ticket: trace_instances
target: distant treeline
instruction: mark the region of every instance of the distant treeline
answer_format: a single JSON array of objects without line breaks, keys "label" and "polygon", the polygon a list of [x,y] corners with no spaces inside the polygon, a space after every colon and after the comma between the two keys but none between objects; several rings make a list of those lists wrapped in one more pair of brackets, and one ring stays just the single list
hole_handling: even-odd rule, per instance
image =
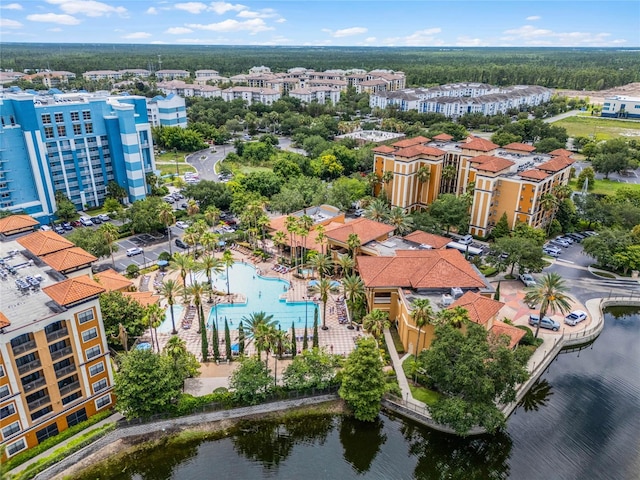
[{"label": "distant treeline", "polygon": [[192,72],[199,69],[214,69],[227,76],[245,73],[253,66],[266,65],[276,73],[294,67],[312,68],[316,70],[361,68],[368,70],[377,68],[405,71],[408,86],[426,86],[453,82],[470,81],[484,82],[496,85],[535,84],[554,88],[599,90],[640,81],[640,55],[637,50],[590,48],[449,48],[291,47],[206,46],[97,44],[27,44],[3,43],[1,68],[17,70],[34,69],[69,70],[79,75],[88,70],[138,68],[158,70],[158,54],[163,69],[184,69]]}]

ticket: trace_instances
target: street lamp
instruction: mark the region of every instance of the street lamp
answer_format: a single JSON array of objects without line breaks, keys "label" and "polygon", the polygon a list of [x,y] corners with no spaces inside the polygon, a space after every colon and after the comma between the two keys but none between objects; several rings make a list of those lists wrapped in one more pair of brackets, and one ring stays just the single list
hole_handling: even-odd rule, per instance
[{"label": "street lamp", "polygon": [[147,268],[146,267],[146,263],[147,263],[146,259],[146,255],[145,254],[144,249],[140,249],[142,250],[143,260],[144,264],[143,262],[143,269]]}]

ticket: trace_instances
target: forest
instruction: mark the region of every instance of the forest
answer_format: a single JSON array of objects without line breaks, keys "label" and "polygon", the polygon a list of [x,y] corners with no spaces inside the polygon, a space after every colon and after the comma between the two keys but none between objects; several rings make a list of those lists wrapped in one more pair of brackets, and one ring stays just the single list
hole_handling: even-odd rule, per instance
[{"label": "forest", "polygon": [[2,68],[20,71],[28,69],[68,70],[80,75],[87,70],[139,68],[157,70],[159,55],[164,69],[184,69],[192,72],[199,69],[214,69],[224,76],[246,73],[252,66],[265,65],[278,72],[294,67],[312,68],[316,70],[360,68],[365,69],[387,69],[406,72],[408,86],[426,86],[465,81],[484,82],[501,86],[520,84],[540,85],[553,88],[599,90],[640,81],[640,54],[630,49],[580,48],[497,48],[299,47],[223,46],[143,45],[109,44],[50,44],[2,43]]}]

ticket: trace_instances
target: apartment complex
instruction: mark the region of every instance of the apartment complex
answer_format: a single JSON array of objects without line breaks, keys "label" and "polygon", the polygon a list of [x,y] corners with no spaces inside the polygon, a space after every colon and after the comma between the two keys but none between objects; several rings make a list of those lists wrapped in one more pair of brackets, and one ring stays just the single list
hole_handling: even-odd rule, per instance
[{"label": "apartment complex", "polygon": [[616,96],[606,97],[604,101],[601,113],[601,117],[616,118],[640,118],[640,97]]},{"label": "apartment complex", "polygon": [[385,172],[392,172],[392,179],[377,188],[384,188],[392,206],[398,206],[408,210],[416,210],[429,206],[440,194],[449,193],[458,195],[471,194],[471,208],[470,233],[479,237],[486,237],[505,212],[511,229],[520,221],[535,227],[543,227],[549,220],[549,213],[542,208],[541,197],[558,185],[566,185],[569,180],[571,166],[574,161],[570,158],[571,152],[560,150],[544,154],[537,154],[531,145],[516,143],[500,147],[485,139],[470,137],[461,142],[455,142],[448,134],[441,134],[432,139],[417,137],[374,148],[374,169],[380,179]]},{"label": "apartment complex", "polygon": [[11,457],[112,406],[113,373],[98,298],[106,290],[91,278],[90,266],[96,258],[55,233],[38,231],[20,237],[20,232],[32,230],[38,222],[28,216],[16,215],[0,219],[0,390],[1,444],[6,447],[5,457]]},{"label": "apartment complex", "polygon": [[124,69],[119,71],[109,70],[100,70],[84,72],[82,75],[85,80],[95,81],[102,80],[121,80],[128,77],[147,78],[151,75],[151,71],[144,69]]},{"label": "apartment complex", "polygon": [[114,181],[124,188],[129,202],[145,198],[147,189],[145,174],[156,170],[150,123],[148,118],[146,97],[125,95],[116,97],[103,94],[71,93],[67,94],[40,94],[18,91],[0,94],[0,210],[23,211],[45,223],[49,223],[57,209],[55,194],[60,192],[67,196],[78,209],[103,204],[108,183]]},{"label": "apartment complex", "polygon": [[150,125],[154,127],[162,126],[187,128],[187,119],[186,104],[184,98],[171,93],[164,97],[159,95],[151,99],[147,99],[147,113]]}]

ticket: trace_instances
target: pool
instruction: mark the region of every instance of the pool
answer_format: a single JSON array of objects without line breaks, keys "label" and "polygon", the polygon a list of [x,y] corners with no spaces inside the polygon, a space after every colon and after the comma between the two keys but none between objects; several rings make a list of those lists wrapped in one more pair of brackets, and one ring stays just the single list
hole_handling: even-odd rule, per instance
[{"label": "pool", "polygon": [[[251,264],[235,263],[229,270],[229,278],[231,293],[241,293],[246,296],[247,302],[240,304],[223,304],[210,308],[207,324],[210,328],[216,320],[216,310],[217,308],[218,328],[222,331],[224,327],[224,318],[228,318],[230,329],[236,329],[239,322],[242,318],[256,312],[263,311],[273,316],[273,320],[279,323],[282,329],[290,329],[293,321],[296,328],[304,328],[306,315],[310,329],[313,323],[315,303],[311,302],[287,302],[279,297],[289,289],[289,282],[280,279],[263,277],[257,274],[255,269]],[[226,271],[213,280],[215,289],[226,292]],[[200,274],[196,280],[200,281],[207,280],[204,275]]]},{"label": "pool", "polygon": [[[157,332],[162,333],[171,333],[172,329],[172,325],[170,308],[167,306],[165,317],[165,319],[162,323],[157,329]],[[180,329],[180,322],[182,314],[184,308],[182,305],[174,304],[173,308],[174,312],[174,319],[177,331]]]}]

